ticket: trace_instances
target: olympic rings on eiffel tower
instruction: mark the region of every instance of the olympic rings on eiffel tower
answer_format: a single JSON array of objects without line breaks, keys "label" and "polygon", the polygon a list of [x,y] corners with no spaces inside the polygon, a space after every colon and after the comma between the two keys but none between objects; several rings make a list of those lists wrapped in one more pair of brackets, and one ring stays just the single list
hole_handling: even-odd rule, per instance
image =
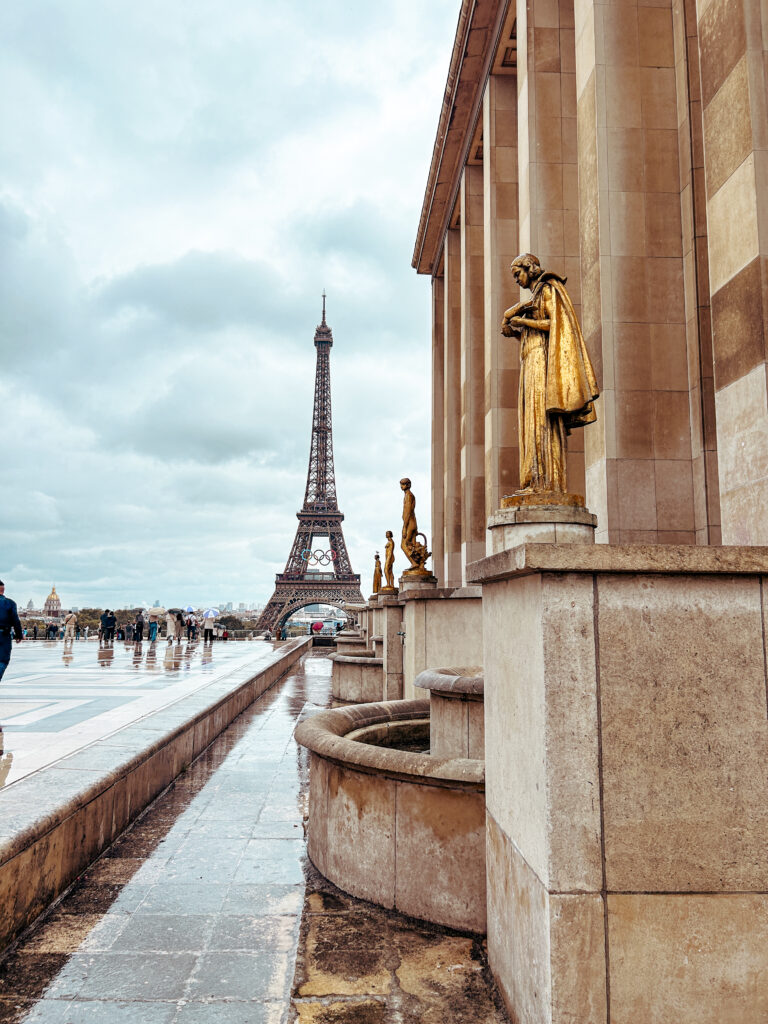
[{"label": "olympic rings on eiffel tower", "polygon": [[324,550],[320,549],[313,550],[305,549],[301,553],[301,557],[310,565],[328,565],[337,559],[337,552],[333,549]]}]

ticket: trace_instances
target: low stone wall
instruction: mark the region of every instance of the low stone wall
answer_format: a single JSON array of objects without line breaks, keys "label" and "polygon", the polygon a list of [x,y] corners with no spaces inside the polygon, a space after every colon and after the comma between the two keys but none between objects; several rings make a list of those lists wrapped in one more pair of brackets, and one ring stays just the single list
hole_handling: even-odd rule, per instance
[{"label": "low stone wall", "polygon": [[333,696],[336,700],[354,703],[366,703],[381,700],[383,693],[383,662],[381,658],[375,658],[372,651],[360,651],[354,654],[337,654],[330,656],[333,664],[331,687]]},{"label": "low stone wall", "polygon": [[484,934],[486,927],[484,764],[480,761],[461,758],[442,758],[351,740],[348,735],[371,726],[395,728],[402,722],[412,732],[414,720],[428,721],[428,700],[384,702],[322,712],[299,724],[295,739],[311,751],[308,854],[319,871],[344,891],[377,904],[430,922]]},{"label": "low stone wall", "polygon": [[223,678],[177,702],[0,791],[0,951],[4,948],[80,875],[109,846],[157,795],[171,783],[236,717],[289,670],[311,644],[311,638],[301,638],[284,644],[275,651],[275,659],[235,689]]}]

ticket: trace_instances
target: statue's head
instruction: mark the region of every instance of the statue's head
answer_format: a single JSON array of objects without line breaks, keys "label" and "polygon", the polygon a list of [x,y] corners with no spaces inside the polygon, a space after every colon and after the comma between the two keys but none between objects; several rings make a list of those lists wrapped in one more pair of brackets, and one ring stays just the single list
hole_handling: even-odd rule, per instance
[{"label": "statue's head", "polygon": [[516,281],[521,288],[530,288],[531,284],[538,278],[541,273],[541,266],[538,258],[534,255],[529,253],[525,253],[518,256],[511,264],[511,271]]},{"label": "statue's head", "polygon": [[402,490],[405,491],[409,490],[411,486],[411,480],[408,478],[404,478],[400,480],[400,485]]},{"label": "statue's head", "polygon": [[393,539],[393,535],[392,531],[387,530],[389,531],[386,531],[386,538],[389,540]]}]

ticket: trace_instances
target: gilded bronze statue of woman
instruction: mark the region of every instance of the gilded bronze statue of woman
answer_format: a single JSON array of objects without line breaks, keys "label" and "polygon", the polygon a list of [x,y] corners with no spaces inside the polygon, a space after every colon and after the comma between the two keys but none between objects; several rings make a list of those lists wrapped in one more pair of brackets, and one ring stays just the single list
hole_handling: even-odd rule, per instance
[{"label": "gilded bronze statue of woman", "polygon": [[502,334],[507,337],[520,336],[520,372],[518,406],[520,489],[514,496],[552,496],[552,502],[557,504],[557,496],[567,493],[566,462],[566,436],[575,428],[595,421],[596,417],[593,402],[599,395],[595,376],[572,303],[565,288],[565,279],[554,273],[542,271],[538,257],[522,253],[511,265],[512,274],[520,287],[531,291],[531,298],[505,311],[502,323]]}]

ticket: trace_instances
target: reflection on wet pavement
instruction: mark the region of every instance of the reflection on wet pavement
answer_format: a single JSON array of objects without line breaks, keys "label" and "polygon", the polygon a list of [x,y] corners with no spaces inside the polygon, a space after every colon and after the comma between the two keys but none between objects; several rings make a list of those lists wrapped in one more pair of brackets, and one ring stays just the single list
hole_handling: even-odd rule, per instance
[{"label": "reflection on wet pavement", "polygon": [[0,964],[0,1024],[286,1024],[290,1021],[335,1022],[494,1022],[505,1020],[494,1007],[482,942],[415,922],[345,896],[319,876],[306,859],[302,824],[308,786],[308,757],[291,737],[299,717],[329,704],[330,662],[322,654],[308,654],[290,674],[240,716],[111,849],[94,864],[59,903]]},{"label": "reflection on wet pavement", "polygon": [[11,664],[4,677],[0,698],[0,724],[3,728],[6,757],[0,767],[0,782],[9,784],[121,728],[216,680],[239,672],[245,677],[252,675],[271,654],[276,645],[262,641],[217,643],[209,646],[198,643],[169,644],[165,641],[128,643],[119,641],[100,647],[96,641],[26,642],[14,648]]}]

